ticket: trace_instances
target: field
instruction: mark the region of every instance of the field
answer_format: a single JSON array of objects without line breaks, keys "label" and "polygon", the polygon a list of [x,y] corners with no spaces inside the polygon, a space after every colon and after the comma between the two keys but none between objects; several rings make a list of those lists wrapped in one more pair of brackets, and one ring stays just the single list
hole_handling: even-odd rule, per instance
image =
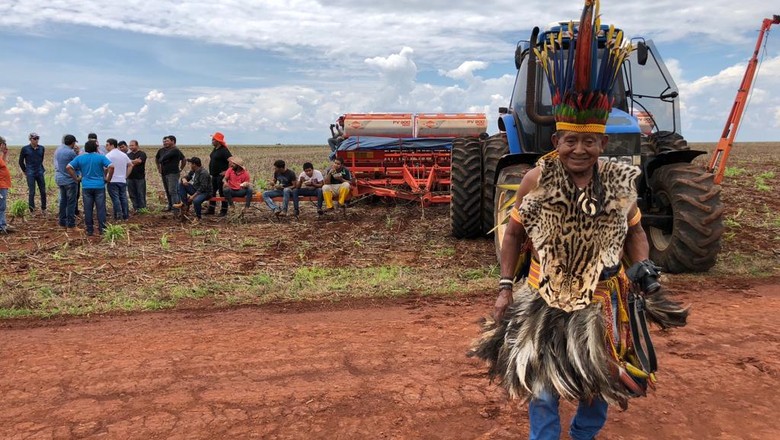
[{"label": "field", "polygon": [[[491,308],[498,271],[491,240],[458,241],[449,236],[448,206],[421,210],[418,205],[357,202],[344,217],[331,213],[320,219],[310,204],[303,205],[300,221],[273,219],[266,207],[258,206],[246,216],[208,217],[196,227],[161,212],[163,198],[159,178],[148,168],[150,211],[112,229],[116,232],[106,239],[67,233],[56,225],[56,193],[50,176],[49,215],[11,217],[17,232],[0,238],[0,353],[1,384],[7,405],[0,409],[0,438],[298,438],[304,436],[324,438],[515,438],[528,434],[524,411],[487,382],[482,366],[462,355],[477,330],[474,322]],[[657,396],[638,400],[627,413],[614,414],[602,438],[770,438],[774,428],[780,353],[774,315],[780,308],[780,175],[780,143],[751,143],[736,146],[723,185],[726,232],[718,264],[708,274],[668,276],[663,281],[694,309],[691,325],[673,333],[656,332],[663,376]],[[233,147],[232,152],[243,157],[258,186],[270,176],[274,159],[285,159],[296,172],[307,159],[320,168],[326,166],[326,146],[286,147]],[[15,171],[11,204],[26,200],[26,185],[15,166],[17,149],[8,158]],[[208,149],[184,146],[186,156],[208,157]],[[173,309],[148,315],[134,312]],[[144,148],[152,156],[157,148]]]}]

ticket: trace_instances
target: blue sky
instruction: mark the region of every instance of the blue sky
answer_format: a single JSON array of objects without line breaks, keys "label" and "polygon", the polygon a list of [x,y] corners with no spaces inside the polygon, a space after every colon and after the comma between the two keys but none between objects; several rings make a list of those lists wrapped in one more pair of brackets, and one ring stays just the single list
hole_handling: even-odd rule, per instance
[{"label": "blue sky", "polygon": [[[157,145],[164,134],[175,134],[183,144],[207,144],[213,131],[223,131],[231,144],[324,143],[329,134],[328,126],[338,114],[349,112],[486,112],[493,134],[498,106],[508,106],[514,80],[513,50],[517,40],[527,39],[533,26],[578,17],[581,1],[557,2],[555,11],[544,0],[471,2],[450,0],[376,2],[354,1],[243,1],[181,2],[128,0],[123,2],[12,0],[1,5],[0,52],[4,55],[0,75],[0,134],[16,145],[26,143],[27,132],[38,131],[44,144],[54,144],[66,133],[73,133],[83,142],[91,130],[102,138],[137,139],[143,144]],[[621,26],[629,36],[652,37],[669,66],[682,95],[682,132],[690,141],[713,142],[720,136],[763,18],[777,12],[763,0],[659,1],[604,0],[601,20]],[[780,141],[780,44],[775,26],[770,36],[751,101],[737,141]]]}]

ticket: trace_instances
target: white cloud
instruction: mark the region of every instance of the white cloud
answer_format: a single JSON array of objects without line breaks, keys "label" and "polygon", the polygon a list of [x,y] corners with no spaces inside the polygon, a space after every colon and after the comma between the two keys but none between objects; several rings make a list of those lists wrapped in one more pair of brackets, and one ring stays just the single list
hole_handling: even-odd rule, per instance
[{"label": "white cloud", "polygon": [[154,102],[161,102],[159,103],[165,102],[165,94],[162,92],[155,89],[150,91],[145,98],[145,102],[147,103]]},{"label": "white cloud", "polygon": [[445,76],[453,79],[468,80],[474,80],[474,72],[478,70],[482,70],[488,67],[488,63],[483,61],[464,61],[458,68],[447,71],[440,70],[439,73]]}]

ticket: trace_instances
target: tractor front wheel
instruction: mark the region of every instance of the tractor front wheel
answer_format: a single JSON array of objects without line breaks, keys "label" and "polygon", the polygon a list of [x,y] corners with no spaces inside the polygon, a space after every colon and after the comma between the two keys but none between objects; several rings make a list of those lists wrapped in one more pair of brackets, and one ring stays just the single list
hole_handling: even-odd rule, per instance
[{"label": "tractor front wheel", "polygon": [[723,233],[722,215],[724,210],[720,197],[721,187],[713,182],[714,176],[700,167],[687,163],[675,163],[660,167],[651,177],[650,184],[655,202],[653,213],[672,216],[671,227],[646,226],[651,259],[670,273],[695,272],[708,271],[715,263],[720,247],[720,240]]},{"label": "tractor front wheel", "polygon": [[[494,207],[494,241],[497,260],[501,262],[501,251],[507,226],[510,219],[510,213],[515,204],[515,195],[520,184],[524,176],[532,167],[526,164],[517,164],[505,167],[499,173],[495,188]],[[522,265],[522,260],[518,266]]]},{"label": "tractor front wheel", "polygon": [[485,233],[489,235],[494,226],[494,203],[496,170],[499,160],[509,152],[508,143],[505,133],[499,133],[488,138],[484,143],[482,153],[482,166],[483,174],[482,197],[482,227]]},{"label": "tractor front wheel", "polygon": [[459,138],[453,141],[451,152],[451,179],[450,192],[451,196],[450,211],[451,228],[453,236],[457,238],[474,238],[481,237],[483,233],[481,212],[482,180],[482,169],[481,142],[476,139]]}]

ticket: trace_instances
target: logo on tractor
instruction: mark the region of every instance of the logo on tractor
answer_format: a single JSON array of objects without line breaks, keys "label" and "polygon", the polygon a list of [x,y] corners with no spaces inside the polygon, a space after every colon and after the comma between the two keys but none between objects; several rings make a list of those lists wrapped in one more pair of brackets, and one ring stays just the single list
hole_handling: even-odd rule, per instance
[{"label": "logo on tractor", "polygon": [[426,121],[424,125],[428,128],[437,128],[441,125],[441,121],[437,122],[432,120]]}]

